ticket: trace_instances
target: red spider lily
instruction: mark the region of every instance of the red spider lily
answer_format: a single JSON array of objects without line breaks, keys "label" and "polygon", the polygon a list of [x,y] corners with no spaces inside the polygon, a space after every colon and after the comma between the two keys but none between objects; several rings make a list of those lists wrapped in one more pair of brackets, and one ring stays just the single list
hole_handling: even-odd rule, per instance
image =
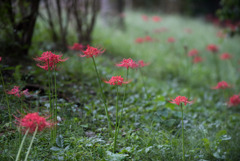
[{"label": "red spider lily", "polygon": [[152,30],[154,31],[153,32],[157,33],[166,32],[168,29],[164,27],[161,28]]},{"label": "red spider lily", "polygon": [[20,91],[19,87],[20,88],[19,86],[14,86],[14,87],[11,91],[7,91],[7,94],[14,95],[20,98],[22,95],[28,96],[29,94],[28,89],[24,90],[25,91]]},{"label": "red spider lily", "polygon": [[240,104],[240,96],[238,95],[232,95],[234,96],[230,97],[228,104],[229,107],[236,106]]},{"label": "red spider lily", "polygon": [[184,103],[186,106],[189,102],[190,105],[193,101],[189,101],[187,100],[189,99],[184,96],[178,96],[174,99],[171,100],[173,101],[168,101],[171,103],[179,105],[178,106],[182,103]]},{"label": "red spider lily", "polygon": [[176,41],[175,38],[171,37],[170,36],[167,40],[167,42],[172,43],[174,43]]},{"label": "red spider lily", "polygon": [[69,46],[69,49],[77,51],[82,51],[84,49],[84,45],[83,45],[79,43],[74,43],[74,45],[73,46]]},{"label": "red spider lily", "polygon": [[29,132],[32,133],[34,132],[37,126],[38,126],[38,132],[42,131],[47,128],[51,128],[55,123],[50,122],[46,120],[47,118],[39,116],[40,115],[36,112],[37,113],[29,113],[22,118],[19,118],[15,117],[17,121],[18,126],[23,127],[21,128],[24,132],[27,131],[29,128]]},{"label": "red spider lily", "polygon": [[92,47],[88,45],[87,44],[87,49],[84,51],[82,51],[84,55],[81,55],[80,53],[80,57],[84,57],[89,58],[95,56],[96,57],[100,55],[106,51],[104,49],[100,49]]},{"label": "red spider lily", "polygon": [[226,36],[226,34],[221,31],[218,31],[216,35],[217,35],[217,37],[221,38],[225,38]]},{"label": "red spider lily", "polygon": [[222,81],[218,83],[217,86],[211,88],[214,89],[222,89],[231,88],[231,87],[227,82],[223,81]]},{"label": "red spider lily", "polygon": [[233,57],[228,53],[224,53],[220,55],[220,59],[225,60],[231,59]]},{"label": "red spider lily", "polygon": [[190,57],[198,55],[198,50],[197,49],[193,49],[188,52],[188,56]]},{"label": "red spider lily", "polygon": [[187,33],[191,34],[192,33],[192,29],[188,28],[186,28],[183,30]]},{"label": "red spider lily", "polygon": [[112,78],[108,81],[104,81],[104,82],[109,84],[112,85],[120,85],[121,86],[123,84],[127,84],[131,81],[124,81],[122,77],[120,76],[112,76]]},{"label": "red spider lily", "polygon": [[143,43],[144,42],[144,38],[136,38],[135,42],[138,43]]},{"label": "red spider lily", "polygon": [[138,62],[138,66],[141,67],[147,66],[151,63],[144,63],[144,61],[143,60],[139,60]]},{"label": "red spider lily", "polygon": [[128,69],[129,67],[132,68],[137,68],[138,66],[138,64],[130,58],[128,59],[123,59],[123,61],[118,64],[115,65],[119,67],[124,67]]},{"label": "red spider lily", "polygon": [[154,22],[158,22],[162,20],[161,17],[157,16],[153,16],[152,19]]},{"label": "red spider lily", "polygon": [[204,59],[203,58],[199,56],[195,56],[193,59],[193,63],[196,64],[202,62]]},{"label": "red spider lily", "polygon": [[40,62],[40,64],[37,64],[37,66],[45,70],[56,70],[57,66],[58,63],[66,61],[69,58],[62,59],[62,55],[58,55],[54,54],[50,51],[46,51],[48,52],[43,52],[41,56],[41,57],[34,58],[35,61]]},{"label": "red spider lily", "polygon": [[144,15],[141,16],[144,21],[148,21],[148,16]]},{"label": "red spider lily", "polygon": [[148,42],[152,42],[154,40],[149,36],[145,36],[144,40]]},{"label": "red spider lily", "polygon": [[219,47],[214,44],[210,44],[208,45],[207,45],[206,49],[211,52],[215,53],[218,52],[219,49],[217,48]]}]

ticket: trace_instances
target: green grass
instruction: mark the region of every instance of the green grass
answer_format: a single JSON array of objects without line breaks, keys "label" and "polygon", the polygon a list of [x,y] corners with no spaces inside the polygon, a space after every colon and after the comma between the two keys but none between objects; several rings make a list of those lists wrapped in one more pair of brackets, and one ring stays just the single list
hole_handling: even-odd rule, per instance
[{"label": "green grass", "polygon": [[[132,81],[129,85],[119,135],[116,154],[111,153],[114,139],[107,133],[107,121],[97,85],[97,80],[91,59],[80,58],[73,52],[64,53],[64,57],[69,55],[69,60],[62,64],[57,78],[60,96],[58,102],[59,107],[58,114],[62,119],[58,127],[58,137],[54,144],[49,143],[50,132],[46,131],[37,135],[29,156],[29,160],[120,160],[162,160],[182,160],[181,111],[179,107],[169,103],[170,98],[174,98],[179,95],[189,96],[194,103],[184,108],[185,146],[186,160],[202,161],[206,160],[213,161],[224,160],[235,161],[239,160],[240,142],[239,136],[240,114],[239,107],[226,108],[227,95],[232,94],[238,94],[239,88],[239,79],[238,64],[240,48],[238,44],[240,37],[228,38],[221,42],[215,35],[219,29],[199,19],[194,19],[172,15],[161,15],[163,21],[159,23],[141,21],[141,12],[126,12],[126,32],[104,27],[98,22],[93,33],[94,45],[100,45],[107,50],[103,55],[96,58],[97,63],[102,79],[108,79],[112,76],[119,75],[125,76],[126,69],[115,67],[115,63],[119,62],[124,58],[132,58],[136,60],[143,60],[152,64],[142,69],[144,81],[144,87],[139,70],[131,69],[129,77]],[[18,132],[15,127],[11,128],[8,125],[7,109],[1,108],[0,154],[0,160],[14,160],[18,149]],[[207,43],[217,44],[220,48],[220,53],[227,52],[231,53],[234,59],[227,62],[219,60],[220,66],[221,79],[231,83],[234,88],[225,92],[210,89],[217,84],[216,79],[215,66],[213,62],[214,56],[205,50]],[[29,83],[40,84],[46,88],[46,81],[45,72],[34,65],[26,71],[21,80],[16,76],[21,85]],[[39,106],[36,99],[25,100],[25,105],[31,111],[38,111],[42,114],[48,114],[46,94],[39,94]],[[104,83],[104,90],[107,97],[111,119],[115,123],[115,114],[116,88]],[[185,54],[184,45],[189,49],[196,48],[205,59],[202,63],[190,65],[190,60]],[[134,39],[148,35],[160,41],[136,44]],[[16,111],[20,105],[16,98],[10,97],[12,111]],[[163,27],[167,27],[167,32],[155,34],[151,30]],[[174,45],[167,44],[166,39],[171,36],[175,37],[177,41]],[[7,85],[8,89],[17,82],[7,77]],[[21,157],[23,158],[31,137],[28,137]],[[120,93],[119,106],[123,97],[124,87],[118,89]],[[36,35],[44,32],[39,21]],[[184,28],[191,28],[194,32],[190,35],[184,32]],[[1,104],[5,105],[5,101],[1,89]],[[37,38],[35,34],[33,45],[38,47]],[[15,75],[19,75],[19,70],[15,69]],[[24,79],[30,75],[35,79]],[[40,35],[39,40],[45,40]],[[44,48],[48,48],[43,44]]]}]

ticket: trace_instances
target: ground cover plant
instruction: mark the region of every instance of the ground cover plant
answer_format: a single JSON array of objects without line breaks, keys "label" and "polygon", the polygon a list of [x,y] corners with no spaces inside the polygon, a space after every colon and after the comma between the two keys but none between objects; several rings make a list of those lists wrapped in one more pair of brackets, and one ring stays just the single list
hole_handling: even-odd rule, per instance
[{"label": "ground cover plant", "polygon": [[[76,39],[72,38],[72,45],[67,52],[55,51],[49,51],[47,46],[39,44],[40,39],[47,39],[41,33],[46,32],[41,27],[43,21],[37,20],[37,30],[34,34],[33,43],[35,53],[31,56],[42,64],[37,65],[34,61],[25,67],[19,66],[13,67],[8,64],[5,58],[1,57],[1,106],[0,160],[68,160],[199,160],[224,160],[237,161],[240,157],[239,137],[240,133],[240,100],[238,83],[240,83],[239,65],[240,37],[229,38],[222,29],[205,22],[201,19],[194,20],[190,18],[171,15],[157,15],[152,13],[138,12],[125,12],[126,30],[106,29],[99,21],[95,27],[92,43],[87,45],[77,44]],[[28,116],[35,116],[23,124],[23,120]],[[13,77],[9,77],[8,73],[12,73]],[[50,130],[44,130],[47,126]]]}]

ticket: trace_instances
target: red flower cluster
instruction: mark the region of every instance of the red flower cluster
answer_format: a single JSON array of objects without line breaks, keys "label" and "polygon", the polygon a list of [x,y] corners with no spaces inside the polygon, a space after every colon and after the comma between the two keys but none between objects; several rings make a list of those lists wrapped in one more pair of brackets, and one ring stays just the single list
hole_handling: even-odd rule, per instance
[{"label": "red flower cluster", "polygon": [[193,33],[192,32],[192,29],[188,28],[185,28],[184,31],[189,34]]},{"label": "red flower cluster", "polygon": [[13,86],[15,87],[10,91],[7,92],[7,94],[14,95],[20,98],[20,97],[24,95],[27,96],[29,95],[28,89],[21,91],[18,89],[21,87],[17,86]]},{"label": "red flower cluster", "polygon": [[154,33],[159,33],[168,31],[167,30],[167,28],[163,27],[162,28],[156,29],[153,30]]},{"label": "red flower cluster", "polygon": [[148,21],[148,16],[144,15],[141,16],[144,21]]},{"label": "red flower cluster", "polygon": [[197,49],[193,49],[188,52],[188,56],[190,57],[198,55],[198,50]]},{"label": "red flower cluster", "polygon": [[62,59],[62,55],[58,55],[54,54],[50,51],[46,51],[48,52],[43,52],[41,56],[41,57],[34,58],[35,62],[36,61],[41,63],[36,65],[45,70],[55,70],[57,69],[57,65],[58,63],[66,61],[69,58]]},{"label": "red flower cluster", "polygon": [[158,22],[162,20],[161,17],[157,16],[153,16],[152,19],[154,22]]},{"label": "red flower cluster", "polygon": [[222,38],[222,39],[226,37],[226,34],[221,31],[218,31],[216,35],[218,36],[216,37]]},{"label": "red flower cluster", "polygon": [[233,57],[228,53],[224,53],[220,55],[220,59],[225,60],[231,59]]},{"label": "red flower cluster", "polygon": [[96,57],[105,52],[105,50],[92,47],[88,45],[87,44],[87,49],[84,51],[82,51],[84,55],[81,55],[80,53],[80,57],[84,57],[89,58],[95,56]]},{"label": "red flower cluster", "polygon": [[140,38],[136,38],[135,42],[138,43],[149,42],[153,42],[154,40],[152,37],[147,35],[148,36],[143,37],[145,38],[138,37]]},{"label": "red flower cluster", "polygon": [[120,85],[121,87],[122,84],[126,84],[130,82],[128,81],[123,81],[123,78],[120,76],[112,76],[112,78],[108,81],[104,81],[104,82],[109,84],[112,85]]},{"label": "red flower cluster", "polygon": [[211,88],[214,89],[222,89],[231,88],[231,87],[227,82],[223,81],[222,81],[218,83],[217,86]]},{"label": "red flower cluster", "polygon": [[144,42],[144,38],[136,38],[135,42],[138,43],[143,43]]},{"label": "red flower cluster", "polygon": [[144,63],[144,61],[143,60],[139,60],[138,63],[137,63],[139,67],[149,66],[148,65],[150,64],[148,63]]},{"label": "red flower cluster", "polygon": [[203,58],[199,56],[195,56],[193,59],[193,62],[194,64],[199,63],[203,61]]},{"label": "red flower cluster", "polygon": [[229,107],[236,106],[240,104],[240,96],[238,95],[232,95],[234,96],[230,97],[228,104]]},{"label": "red flower cluster", "polygon": [[118,64],[115,65],[119,67],[124,67],[128,69],[129,67],[132,68],[137,68],[138,66],[138,64],[130,58],[128,59],[123,59],[123,61]]},{"label": "red flower cluster", "polygon": [[78,43],[74,43],[74,45],[69,47],[69,49],[77,51],[81,51],[84,50],[84,46],[83,45]]},{"label": "red flower cluster", "polygon": [[144,36],[146,37],[144,38],[146,42],[152,42],[153,41],[152,37],[148,36]]},{"label": "red flower cluster", "polygon": [[188,103],[192,103],[194,101],[189,101],[187,100],[189,99],[184,96],[178,96],[174,99],[171,100],[173,101],[168,101],[171,103],[179,105],[178,106],[182,103],[184,103],[186,106]]},{"label": "red flower cluster", "polygon": [[206,49],[211,52],[215,53],[218,52],[219,49],[217,48],[219,47],[214,44],[210,44],[208,45],[207,45]]},{"label": "red flower cluster", "polygon": [[167,40],[167,42],[172,43],[174,43],[176,41],[175,38],[171,37],[170,36]]},{"label": "red flower cluster", "polygon": [[17,122],[18,126],[22,127],[22,129],[24,132],[28,130],[29,128],[29,132],[32,133],[35,131],[37,126],[38,126],[38,132],[39,132],[45,129],[45,128],[49,128],[53,126],[55,124],[47,121],[45,120],[47,119],[38,115],[40,114],[36,113],[30,113],[26,115],[22,118],[18,118],[16,117]]}]

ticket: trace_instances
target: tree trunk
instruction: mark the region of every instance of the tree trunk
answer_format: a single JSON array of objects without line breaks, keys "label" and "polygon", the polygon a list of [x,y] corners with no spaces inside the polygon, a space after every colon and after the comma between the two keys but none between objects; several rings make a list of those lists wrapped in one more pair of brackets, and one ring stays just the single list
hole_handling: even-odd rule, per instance
[{"label": "tree trunk", "polygon": [[124,8],[124,0],[101,0],[101,15],[103,23],[105,26],[116,27],[122,29],[126,28],[125,27],[124,18],[124,12],[123,14]]}]

